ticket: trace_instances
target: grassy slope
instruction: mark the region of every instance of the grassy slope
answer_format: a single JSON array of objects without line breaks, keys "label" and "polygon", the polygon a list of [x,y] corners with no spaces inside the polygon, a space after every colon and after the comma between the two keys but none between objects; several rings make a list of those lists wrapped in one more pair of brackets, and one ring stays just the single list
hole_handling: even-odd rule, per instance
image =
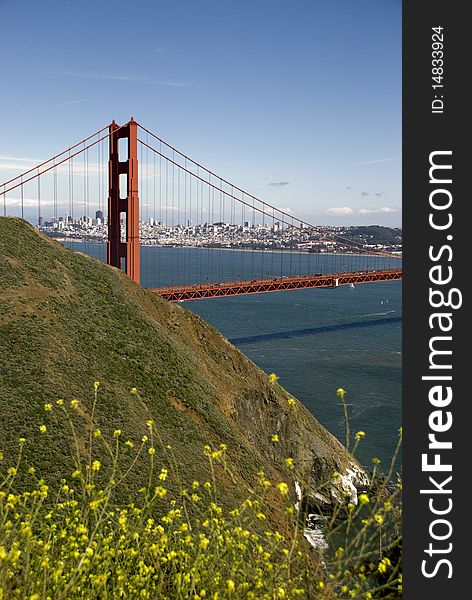
[{"label": "grassy slope", "polygon": [[[308,469],[314,465],[318,476],[325,470],[343,470],[350,460],[340,444],[297,402],[295,410],[288,407],[286,390],[268,382],[267,376],[216,331],[184,308],[167,302],[138,287],[121,273],[82,254],[73,252],[39,234],[29,225],[18,219],[0,218],[0,448],[10,463],[17,451],[19,436],[28,438],[25,450],[28,463],[38,466],[52,478],[58,478],[69,466],[68,433],[64,427],[55,425],[52,415],[46,435],[31,434],[46,418],[43,407],[45,402],[54,402],[59,398],[79,398],[85,411],[90,411],[94,380],[102,382],[96,421],[102,430],[110,432],[119,427],[127,438],[138,441],[145,432],[145,419],[154,418],[166,443],[172,443],[184,480],[208,478],[206,461],[202,457],[203,444],[227,443],[231,467],[241,479],[250,485],[261,468],[274,480],[289,479],[283,465],[284,456],[291,455]],[[283,443],[274,446],[270,437],[277,431]],[[221,471],[218,475],[224,493],[228,478]],[[139,388],[140,398],[129,393],[132,387]],[[279,509],[274,495],[274,512]]]}]

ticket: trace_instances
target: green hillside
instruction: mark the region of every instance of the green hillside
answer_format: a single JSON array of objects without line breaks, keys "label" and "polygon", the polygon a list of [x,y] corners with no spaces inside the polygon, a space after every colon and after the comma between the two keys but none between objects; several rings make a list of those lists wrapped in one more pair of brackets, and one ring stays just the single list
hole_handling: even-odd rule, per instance
[{"label": "green hillside", "polygon": [[[105,434],[121,429],[123,438],[138,443],[146,432],[146,420],[153,419],[164,443],[172,446],[183,482],[209,478],[208,463],[202,456],[203,446],[227,444],[228,464],[235,478],[240,481],[241,498],[246,496],[245,490],[257,480],[257,473],[263,469],[270,479],[290,482],[290,493],[294,496],[294,484],[283,460],[288,456],[293,457],[298,467],[311,477],[312,488],[334,470],[341,473],[355,465],[340,443],[320,425],[299,402],[288,402],[290,396],[210,326],[181,306],[169,303],[137,286],[120,272],[81,253],[75,253],[41,235],[21,219],[0,218],[0,449],[4,455],[4,464],[13,464],[18,450],[18,438],[25,437],[25,465],[33,465],[53,481],[72,469],[69,431],[56,417],[58,399],[80,401],[74,417],[78,430],[90,428],[94,381],[100,382],[94,422]],[[225,494],[229,481],[227,474],[220,468],[216,473],[223,500],[230,504],[236,499]],[[280,495],[274,494],[272,506],[274,520],[283,520]],[[133,469],[131,484],[139,486],[140,471]],[[323,493],[328,503],[336,494],[335,487]],[[165,467],[168,457],[156,456],[157,465]],[[84,454],[87,449],[87,436],[78,440]],[[49,402],[54,410],[45,414],[44,407]],[[41,424],[46,424],[47,432],[39,434]],[[102,458],[105,467],[109,459],[104,451]],[[274,443],[272,435],[277,433],[280,443]],[[238,488],[231,485],[231,496]]]}]

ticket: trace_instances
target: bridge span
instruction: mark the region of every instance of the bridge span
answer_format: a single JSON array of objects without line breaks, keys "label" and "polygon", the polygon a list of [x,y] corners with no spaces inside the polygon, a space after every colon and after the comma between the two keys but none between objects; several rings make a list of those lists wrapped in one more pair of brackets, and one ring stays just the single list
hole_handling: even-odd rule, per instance
[{"label": "bridge span", "polygon": [[249,294],[263,293],[326,287],[337,287],[343,285],[352,285],[385,281],[402,280],[402,269],[387,269],[383,270],[360,272],[347,272],[328,274],[316,274],[300,276],[288,276],[269,279],[260,279],[231,282],[215,283],[157,288],[149,288],[150,291],[168,300],[175,302]]}]

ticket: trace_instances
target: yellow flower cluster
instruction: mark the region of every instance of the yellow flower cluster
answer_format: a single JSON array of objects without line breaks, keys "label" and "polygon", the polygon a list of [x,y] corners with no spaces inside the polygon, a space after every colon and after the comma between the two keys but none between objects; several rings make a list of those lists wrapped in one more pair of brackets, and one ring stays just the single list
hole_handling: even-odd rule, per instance
[{"label": "yellow flower cluster", "polygon": [[[225,600],[229,599],[268,600],[306,598],[374,598],[370,588],[376,578],[391,590],[401,593],[401,575],[386,555],[379,554],[377,540],[395,530],[396,494],[400,493],[401,481],[390,497],[370,488],[359,494],[357,501],[345,498],[324,532],[333,549],[323,557],[322,567],[311,561],[303,535],[303,502],[294,510],[290,490],[308,489],[308,484],[298,476],[293,457],[284,458],[286,481],[272,481],[260,470],[256,489],[248,488],[245,501],[227,507],[228,500],[217,497],[221,479],[215,478],[215,471],[230,473],[225,485],[235,482],[235,497],[241,497],[241,483],[234,480],[226,462],[230,457],[226,445],[204,447],[210,481],[187,481],[187,487],[183,487],[171,446],[163,444],[153,419],[143,424],[142,444],[126,441],[121,429],[110,430],[105,426],[102,432],[92,418],[79,445],[76,437],[71,441],[77,445],[68,474],[50,487],[33,466],[20,464],[27,438],[19,438],[18,460],[0,455],[0,512],[0,599],[21,598],[32,600],[63,598],[70,600],[96,598],[192,598],[196,600]],[[87,405],[61,399],[43,406],[51,422],[36,424],[34,435],[49,434],[41,438],[47,440],[54,436],[53,422],[58,413],[69,419],[70,431],[76,436],[77,421],[87,414]],[[272,518],[274,504],[285,506],[283,534],[276,530]],[[335,472],[320,488],[320,494],[342,476]],[[271,440],[281,452],[284,443],[275,432]],[[339,546],[339,525],[336,519],[342,516],[343,546]],[[135,472],[142,467],[142,459],[148,462],[148,473]],[[14,480],[28,472],[28,478],[18,486]],[[96,380],[93,385],[95,401],[101,384]],[[268,381],[275,385],[278,376],[271,374]],[[355,436],[357,442],[366,434],[360,430]],[[344,401],[346,393],[341,387],[337,392]],[[288,398],[289,406],[295,406],[295,400]],[[363,559],[356,559],[360,548]],[[139,395],[134,387],[130,393]]]},{"label": "yellow flower cluster", "polygon": [[[35,480],[34,487],[19,493],[5,493],[0,489],[0,586],[5,599],[20,593],[21,598],[63,598],[120,597],[141,598],[174,597],[174,591],[179,590],[178,596],[199,599],[240,598],[297,598],[304,594],[304,564],[300,555],[292,550],[298,545],[271,529],[263,501],[254,496],[235,508],[227,509],[217,501],[215,486],[210,482],[192,481],[190,491],[172,492],[172,473],[164,466],[153,475],[153,494],[142,488],[141,500],[119,506],[114,500],[114,489],[124,481],[114,474],[124,471],[118,467],[121,430],[112,431],[109,438],[93,425],[88,434],[113,450],[111,472],[107,462],[90,454],[87,461],[70,470],[68,478],[60,479],[58,487],[51,491],[43,479]],[[210,460],[223,461],[228,447],[222,443],[216,450],[207,446],[204,452]],[[17,467],[8,467],[7,484],[17,477]],[[282,496],[288,495],[288,485],[283,482],[276,486]],[[261,473],[262,488],[270,487],[270,481]],[[151,444],[144,455],[154,455],[157,449]],[[39,432],[46,433],[46,425],[40,425]],[[70,407],[75,410],[79,404],[70,402]],[[44,410],[52,412],[52,404]],[[116,444],[109,445],[115,437]],[[144,435],[143,444],[149,439]],[[287,466],[294,464],[288,459]]]}]

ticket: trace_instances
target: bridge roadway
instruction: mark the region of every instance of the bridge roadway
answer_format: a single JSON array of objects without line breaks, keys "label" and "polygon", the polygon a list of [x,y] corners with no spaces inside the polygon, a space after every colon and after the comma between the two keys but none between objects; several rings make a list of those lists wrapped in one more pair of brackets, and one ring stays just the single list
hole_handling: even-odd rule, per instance
[{"label": "bridge roadway", "polygon": [[335,274],[314,274],[302,276],[287,276],[269,279],[245,280],[241,281],[178,286],[158,288],[149,288],[149,291],[153,292],[170,301],[177,302],[200,299],[230,296],[245,294],[251,294],[323,287],[337,287],[343,285],[389,281],[402,279],[402,269],[389,269],[383,270],[334,273]]}]

